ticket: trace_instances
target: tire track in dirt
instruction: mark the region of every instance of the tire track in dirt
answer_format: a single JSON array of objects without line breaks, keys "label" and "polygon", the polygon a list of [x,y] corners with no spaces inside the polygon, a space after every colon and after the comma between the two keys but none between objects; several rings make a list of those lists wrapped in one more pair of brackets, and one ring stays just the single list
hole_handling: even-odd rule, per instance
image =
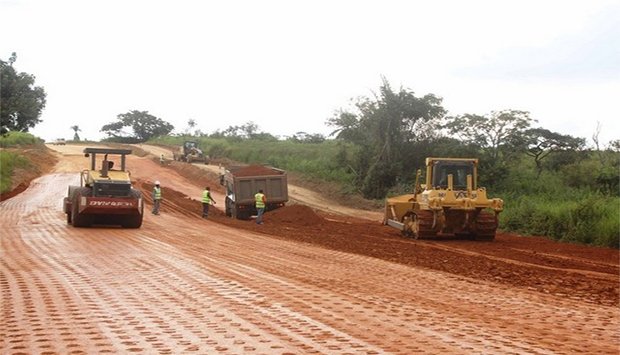
[{"label": "tire track in dirt", "polygon": [[[554,325],[557,329],[556,320],[552,314],[549,318],[551,324],[544,324],[538,329],[534,329],[532,333],[534,340],[540,333],[545,334],[545,330]],[[467,304],[461,310],[463,314],[463,319],[459,319],[455,320],[453,325],[449,328],[453,329],[458,328],[458,324],[467,323],[462,321],[467,319],[467,315],[471,309],[471,305]],[[490,306],[480,312],[476,312],[476,314],[492,314],[496,302],[492,300],[497,296],[492,296],[491,299],[485,299],[483,304],[489,304]],[[530,313],[536,315],[537,318],[540,314],[536,311],[541,308],[539,303],[535,303],[525,308],[532,308]],[[445,293],[446,289],[440,290],[436,290],[425,288],[425,292],[429,294],[440,294]],[[516,315],[525,311],[523,305],[519,304],[511,313]],[[382,315],[376,315],[376,314],[369,318],[358,320],[359,324],[363,324],[371,319],[380,319]],[[452,322],[443,319],[434,314],[432,318],[437,318],[439,324],[452,324]],[[354,265],[347,265],[350,267],[358,265],[368,265],[370,261],[366,260],[361,262],[357,261],[353,262]],[[470,290],[452,290],[456,295],[461,294],[467,294],[471,293]],[[511,325],[521,326],[528,326],[531,322],[531,318],[520,324],[516,323]],[[282,265],[276,267],[277,270],[281,267],[292,268],[289,262],[283,261]],[[352,285],[343,284],[342,287],[346,290],[356,290],[356,288]],[[459,308],[458,304],[449,303],[444,306],[447,308]],[[484,329],[477,329],[471,334],[484,334]],[[401,294],[404,296],[411,293],[411,290],[407,289],[408,290],[401,290]],[[260,265],[270,265],[271,263],[261,261],[256,261]],[[370,285],[361,284],[360,290],[365,289]],[[604,317],[600,324],[601,325],[610,320]],[[403,280],[397,280],[391,284],[395,285],[399,284]],[[398,334],[398,331],[391,330],[387,332],[393,334]],[[380,304],[375,304],[372,308],[381,308]],[[321,289],[325,289],[329,285],[320,285]],[[347,267],[338,267],[337,270],[347,269]],[[528,348],[524,348],[523,351],[530,351],[533,349]],[[488,332],[493,335],[497,330],[493,330]],[[492,335],[488,335],[488,340],[495,337]],[[508,342],[509,346],[514,347],[515,344]],[[422,299],[424,299],[429,296],[420,295]],[[415,315],[416,310],[408,310]],[[493,290],[489,290],[489,294],[493,295]],[[496,343],[501,343],[502,341],[495,339]],[[230,269],[233,267],[227,265],[226,269]],[[390,300],[390,303],[399,301],[397,300]],[[372,274],[372,270],[368,270],[368,274]],[[405,309],[408,307],[399,307],[399,309]],[[570,331],[570,325],[565,330]],[[577,341],[574,345],[578,347],[579,345]],[[505,324],[510,324],[510,321],[506,321]],[[353,256],[353,260],[357,259],[357,257]],[[349,279],[348,277],[344,277],[341,279]],[[402,298],[405,299],[410,298],[410,296]],[[388,317],[394,320],[393,316]],[[395,291],[392,287],[390,291]],[[383,284],[387,281],[383,280]],[[567,310],[570,306],[566,306]],[[505,338],[503,342],[507,342]],[[271,284],[273,288],[273,281]],[[446,287],[450,288],[451,286]]]},{"label": "tire track in dirt", "polygon": [[[434,247],[438,249],[442,249],[448,251],[458,254],[477,256],[483,256],[488,259],[521,266],[526,266],[543,269],[559,271],[584,275],[607,281],[615,281],[619,278],[617,275],[601,272],[577,269],[553,267],[516,260],[503,257],[497,257],[492,255],[479,253],[479,252],[470,251],[448,246],[435,244]],[[613,265],[598,263],[588,263],[594,266],[604,266],[608,268]],[[544,254],[548,257],[565,260],[569,258]]]},{"label": "tire track in dirt", "polygon": [[21,195],[0,204],[2,260],[0,266],[3,313],[0,329],[1,353],[77,353],[106,352],[139,353],[410,353],[618,353],[620,313],[617,308],[581,302],[451,274],[394,263],[376,258],[317,247],[224,226],[209,220],[189,218],[192,213],[172,202],[161,216],[146,215],[144,226],[136,231],[110,227],[83,229],[66,226],[60,204],[69,184],[76,178],[74,174],[57,174],[42,177]]}]

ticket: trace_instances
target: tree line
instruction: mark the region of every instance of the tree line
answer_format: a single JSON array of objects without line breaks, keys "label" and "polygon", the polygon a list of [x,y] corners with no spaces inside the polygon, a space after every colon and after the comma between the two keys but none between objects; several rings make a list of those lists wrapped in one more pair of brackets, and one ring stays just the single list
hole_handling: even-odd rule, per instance
[{"label": "tree line", "polygon": [[[386,79],[382,77],[382,84],[372,96],[358,98],[352,109],[339,109],[325,123],[334,129],[330,136],[335,139],[355,146],[354,152],[342,152],[338,157],[340,163],[347,167],[360,191],[366,198],[382,198],[401,181],[409,181],[428,156],[476,157],[480,159],[483,183],[492,188],[502,186],[515,160],[522,156],[530,157],[539,178],[545,169],[553,169],[578,162],[586,149],[586,142],[584,138],[561,134],[535,125],[536,121],[525,111],[510,109],[495,111],[485,115],[475,114],[448,115],[439,96],[428,94],[418,97],[412,90],[401,88],[395,91]],[[34,85],[35,76],[15,70],[16,53],[13,53],[7,62],[0,60],[2,105],[0,113],[0,131],[26,131],[41,122],[40,115],[46,104],[46,94],[44,88]],[[175,128],[172,124],[145,111],[132,110],[117,115],[116,120],[101,127],[100,131],[108,135],[106,140],[128,143],[145,142],[155,137],[170,135]],[[618,188],[618,171],[617,160],[603,154],[603,150],[620,151],[620,140],[613,141],[606,149],[599,147],[598,136],[593,136],[601,163],[594,180],[603,189],[613,192]],[[195,130],[195,135],[236,140],[251,139],[276,141],[280,138],[260,130],[254,122],[233,126],[207,134]],[[326,139],[323,135],[298,132],[286,139],[299,143],[321,143]],[[73,125],[74,139],[79,140],[79,125]],[[187,133],[196,126],[196,120],[189,119]]]}]

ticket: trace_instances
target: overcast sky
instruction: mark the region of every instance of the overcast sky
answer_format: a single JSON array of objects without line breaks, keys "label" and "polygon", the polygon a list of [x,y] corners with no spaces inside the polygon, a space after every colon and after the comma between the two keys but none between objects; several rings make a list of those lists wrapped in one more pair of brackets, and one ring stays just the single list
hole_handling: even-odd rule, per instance
[{"label": "overcast sky", "polygon": [[7,61],[12,52],[17,52],[16,70],[36,75],[36,84],[45,87],[48,102],[39,125],[31,132],[47,140],[73,137],[72,125],[79,125],[81,138],[103,139],[100,128],[130,110],[146,111],[174,125],[177,133],[186,129],[189,118],[195,120],[199,129],[207,133],[252,121],[264,132],[286,137],[298,132],[329,134],[333,129],[324,123],[340,108],[349,108],[352,97],[369,96],[380,87],[383,74],[396,91],[401,87],[412,90],[419,97],[431,92],[443,98],[443,106],[453,115],[472,113],[484,115],[497,110],[512,109],[529,111],[540,127],[590,140],[600,122],[602,143],[620,137],[620,1],[589,0],[579,1],[335,1],[50,1],[0,0],[0,58]]}]

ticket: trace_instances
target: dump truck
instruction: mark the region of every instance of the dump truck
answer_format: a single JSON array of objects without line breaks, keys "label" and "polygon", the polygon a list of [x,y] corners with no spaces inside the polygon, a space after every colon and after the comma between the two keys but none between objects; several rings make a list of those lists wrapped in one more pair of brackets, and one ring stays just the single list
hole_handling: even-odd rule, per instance
[{"label": "dump truck", "polygon": [[198,143],[193,141],[185,141],[178,149],[177,151],[173,153],[173,158],[175,161],[179,161],[191,163],[196,162],[200,162],[208,164],[209,159],[198,146]]},{"label": "dump truck", "polygon": [[143,219],[144,204],[141,192],[132,187],[129,172],[126,168],[126,157],[133,151],[126,149],[84,148],[84,156],[90,159],[90,168],[80,172],[80,186],[75,185],[69,186],[67,196],[63,201],[63,209],[66,214],[67,222],[75,227],[88,227],[95,224],[119,225],[126,228],[137,228],[141,227]]},{"label": "dump truck", "polygon": [[285,171],[272,167],[257,165],[252,165],[248,166],[234,166],[223,170],[220,175],[220,184],[226,188],[225,208],[225,212],[227,216],[239,219],[249,219],[252,215],[256,215],[257,211],[255,205],[255,195],[261,188],[266,196],[267,202],[265,208],[265,212],[284,206],[288,199],[288,195],[287,176]]},{"label": "dump truck", "polygon": [[384,223],[401,231],[403,235],[415,238],[462,237],[478,240],[494,240],[498,224],[498,214],[503,211],[503,200],[498,198],[488,198],[486,188],[477,186],[478,170],[478,159],[472,158],[426,158],[426,169],[425,184],[421,183],[421,170],[417,171],[413,193],[385,199]]}]

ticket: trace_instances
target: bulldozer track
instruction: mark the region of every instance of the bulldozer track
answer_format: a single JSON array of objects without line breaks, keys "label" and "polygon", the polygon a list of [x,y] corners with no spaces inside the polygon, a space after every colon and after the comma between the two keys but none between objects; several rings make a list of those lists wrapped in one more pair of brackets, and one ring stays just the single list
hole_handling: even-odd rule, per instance
[{"label": "bulldozer track", "polygon": [[437,236],[437,231],[433,228],[434,220],[433,212],[429,211],[417,211],[416,213],[419,220],[419,238],[432,238]]}]

